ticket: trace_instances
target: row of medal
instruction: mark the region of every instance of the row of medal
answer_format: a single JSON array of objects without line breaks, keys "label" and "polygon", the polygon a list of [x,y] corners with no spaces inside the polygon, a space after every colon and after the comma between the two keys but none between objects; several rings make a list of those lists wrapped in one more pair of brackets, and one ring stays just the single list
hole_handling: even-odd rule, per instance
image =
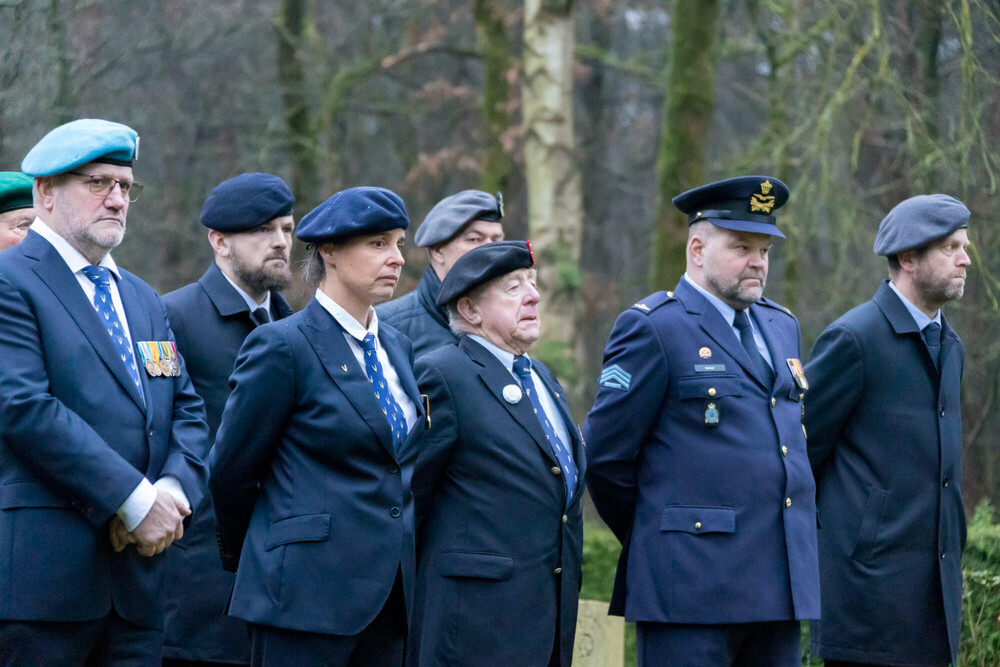
[{"label": "row of medal", "polygon": [[137,341],[136,345],[142,358],[144,368],[150,377],[176,377],[180,375],[180,368],[176,346],[172,341]]}]

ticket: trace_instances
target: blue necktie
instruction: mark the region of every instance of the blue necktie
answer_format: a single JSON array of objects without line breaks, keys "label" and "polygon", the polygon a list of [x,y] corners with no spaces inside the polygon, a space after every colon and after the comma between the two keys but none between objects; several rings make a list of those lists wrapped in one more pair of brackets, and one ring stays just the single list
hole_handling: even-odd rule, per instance
[{"label": "blue necktie", "polygon": [[578,482],[578,470],[571,453],[558,436],[547,416],[539,400],[531,374],[530,360],[523,356],[515,356],[513,366],[514,372],[520,378],[521,384],[531,403],[535,413],[542,426],[548,441],[563,471],[567,492],[566,506],[568,507]]},{"label": "blue necktie", "polygon": [[376,398],[391,427],[395,452],[398,451],[407,434],[407,426],[405,417],[401,408],[390,392],[380,363],[376,353],[375,336],[369,332],[361,342],[365,356],[367,376],[372,386]]},{"label": "blue necktie", "polygon": [[935,322],[931,322],[924,328],[922,333],[927,347],[936,368],[940,371],[940,358],[941,336],[941,325]]},{"label": "blue necktie", "polygon": [[82,269],[83,274],[94,283],[96,288],[94,302],[101,322],[111,338],[113,344],[135,385],[140,397],[144,397],[141,381],[129,340],[121,325],[121,321],[115,309],[110,289],[110,270],[103,266],[95,266],[91,265]]},{"label": "blue necktie", "polygon": [[741,344],[755,368],[759,377],[767,387],[772,387],[774,383],[774,373],[760,352],[753,334],[750,321],[746,310],[736,310],[734,318],[734,325],[739,330]]}]

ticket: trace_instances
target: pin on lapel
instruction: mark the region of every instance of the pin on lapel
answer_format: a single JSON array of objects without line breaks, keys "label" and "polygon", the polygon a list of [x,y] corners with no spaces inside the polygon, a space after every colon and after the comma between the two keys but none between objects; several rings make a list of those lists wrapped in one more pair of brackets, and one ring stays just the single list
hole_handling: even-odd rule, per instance
[{"label": "pin on lapel", "polygon": [[511,404],[516,404],[521,401],[523,394],[521,388],[515,384],[509,384],[504,387],[502,392],[504,400]]},{"label": "pin on lapel", "polygon": [[346,364],[345,364],[341,366],[341,367],[344,372],[347,372],[348,369]]}]

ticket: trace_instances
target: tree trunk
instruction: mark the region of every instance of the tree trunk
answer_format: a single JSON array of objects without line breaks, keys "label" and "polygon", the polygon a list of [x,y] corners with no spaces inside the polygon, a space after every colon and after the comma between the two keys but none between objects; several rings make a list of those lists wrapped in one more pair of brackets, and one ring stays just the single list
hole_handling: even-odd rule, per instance
[{"label": "tree trunk", "polygon": [[660,194],[655,221],[650,277],[650,289],[668,289],[684,271],[688,219],[672,206],[671,199],[678,194],[703,183],[708,139],[714,106],[714,78],[717,23],[719,11],[719,0],[676,0],[671,23],[672,39],[667,79],[668,89],[657,166]]},{"label": "tree trunk", "polygon": [[509,100],[507,74],[510,67],[510,55],[505,20],[506,13],[498,0],[475,0],[474,10],[477,38],[484,62],[483,103],[481,114],[481,144],[484,150],[484,162],[481,174],[480,187],[487,192],[503,191],[507,188],[511,165],[510,157],[503,147],[502,136],[511,126],[507,106]]},{"label": "tree trunk", "polygon": [[579,379],[577,323],[581,311],[579,263],[583,214],[580,170],[576,156],[572,108],[574,35],[573,0],[525,0],[523,110],[525,141],[525,170],[528,189],[528,226],[537,262],[539,288],[542,296],[541,309],[543,339],[536,347],[536,354],[547,363],[571,386]]}]

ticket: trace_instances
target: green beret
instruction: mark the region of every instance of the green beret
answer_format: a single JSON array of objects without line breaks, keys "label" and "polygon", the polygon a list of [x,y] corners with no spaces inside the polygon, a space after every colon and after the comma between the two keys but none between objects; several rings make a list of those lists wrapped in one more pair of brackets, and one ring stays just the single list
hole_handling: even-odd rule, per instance
[{"label": "green beret", "polygon": [[0,213],[21,209],[29,208],[33,206],[32,190],[33,182],[32,178],[20,172],[0,172]]}]

